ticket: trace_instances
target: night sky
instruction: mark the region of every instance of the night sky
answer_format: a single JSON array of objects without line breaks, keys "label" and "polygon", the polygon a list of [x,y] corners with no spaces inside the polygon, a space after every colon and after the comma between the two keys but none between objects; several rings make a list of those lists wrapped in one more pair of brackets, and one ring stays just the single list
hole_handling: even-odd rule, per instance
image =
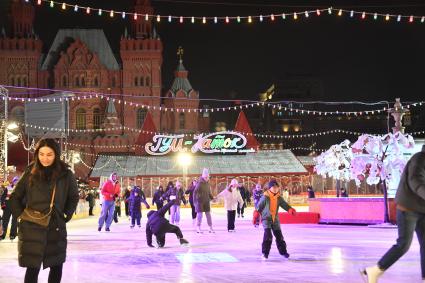
[{"label": "night sky", "polygon": [[[211,22],[206,25],[174,22],[170,24],[164,20],[155,26],[164,44],[163,83],[164,92],[170,87],[177,64],[176,49],[181,45],[184,49],[184,64],[189,72],[189,79],[194,89],[199,90],[201,98],[220,98],[257,99],[259,93],[267,89],[271,84],[282,85],[290,78],[299,77],[318,82],[320,91],[307,98],[313,100],[343,101],[352,100],[375,101],[401,97],[403,101],[416,101],[424,98],[425,36],[425,23],[396,23],[393,18],[389,24],[381,18],[375,22],[370,15],[365,21],[358,17],[350,19],[348,14],[338,18],[335,11],[331,17],[324,13],[319,17],[312,15],[306,20],[302,15],[296,22],[290,17],[284,21],[280,19],[271,24],[267,19],[262,23],[256,21],[252,24],[243,23],[215,24]],[[152,1],[155,12],[162,15],[205,16],[241,16],[300,11],[330,6],[364,11],[411,15],[425,15],[425,5],[423,1],[260,1],[158,1]],[[118,52],[119,39],[130,19],[124,21],[117,14],[113,20],[107,14],[100,17],[94,14],[86,16],[81,12],[76,14],[71,10],[63,12],[58,8],[50,9],[46,3],[36,9],[36,32],[47,44],[43,47],[48,48],[59,28],[103,28],[115,52]],[[109,9],[131,11],[131,0],[98,0],[82,1],[68,0],[67,3]],[[275,100],[297,99],[278,87]],[[2,2],[3,14],[6,5]]]}]

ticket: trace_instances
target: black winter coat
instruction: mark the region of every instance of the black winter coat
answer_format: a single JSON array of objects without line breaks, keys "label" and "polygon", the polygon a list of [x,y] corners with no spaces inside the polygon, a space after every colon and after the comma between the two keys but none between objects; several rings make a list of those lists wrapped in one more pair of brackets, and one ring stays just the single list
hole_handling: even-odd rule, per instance
[{"label": "black winter coat", "polygon": [[183,188],[177,189],[177,187],[171,187],[162,197],[165,199],[170,200],[170,196],[174,196],[176,200],[175,204],[177,205],[181,205],[182,201],[185,206],[187,202],[184,196],[184,192]]},{"label": "black winter coat", "polygon": [[425,145],[423,145],[421,152],[415,153],[410,159],[407,163],[401,176],[397,191],[395,198],[395,202],[400,205],[407,209],[412,211],[421,213],[425,213]]},{"label": "black winter coat", "polygon": [[160,190],[157,190],[154,194],[152,201],[152,205],[156,204],[157,206],[160,205],[162,206],[164,201],[162,197],[163,197],[164,192]]},{"label": "black winter coat", "polygon": [[[39,225],[25,221],[19,221],[18,241],[18,259],[20,267],[26,267],[39,268],[43,262],[43,268],[46,268],[59,265],[64,263],[66,258],[67,239],[66,222],[70,220],[77,206],[79,199],[77,184],[73,173],[67,169],[58,178],[56,184],[56,191],[52,215],[49,226],[45,228]],[[19,217],[26,206],[41,212],[48,213],[53,191],[53,185],[44,181],[33,182],[33,186],[29,187],[29,178],[31,167],[28,167],[24,174],[17,184],[10,198],[12,211],[14,217]]]},{"label": "black winter coat", "polygon": [[169,210],[171,206],[175,204],[175,200],[172,200],[168,203],[158,211],[149,211],[148,215],[148,221],[146,225],[146,236],[148,245],[152,245],[152,235],[153,233],[156,237],[164,235],[167,231],[168,225],[169,225],[169,221],[164,217],[165,213]]},{"label": "black winter coat", "polygon": [[201,177],[198,182],[193,194],[193,200],[195,207],[195,209],[197,213],[202,212],[210,212],[210,202],[213,198],[212,194],[210,190],[210,186],[208,182],[204,179]]}]

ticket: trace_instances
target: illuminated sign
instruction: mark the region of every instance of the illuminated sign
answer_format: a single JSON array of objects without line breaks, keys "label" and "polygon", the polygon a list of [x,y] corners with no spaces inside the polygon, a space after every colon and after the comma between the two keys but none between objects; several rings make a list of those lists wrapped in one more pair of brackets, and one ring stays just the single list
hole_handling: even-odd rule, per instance
[{"label": "illuminated sign", "polygon": [[245,136],[239,133],[235,132],[222,131],[208,134],[200,134],[194,136],[193,140],[185,140],[185,135],[155,135],[152,142],[146,143],[145,148],[146,152],[151,155],[165,155],[171,152],[190,152],[195,153],[200,152],[208,154],[215,153],[239,153],[254,152],[254,149],[246,149],[247,140]]}]

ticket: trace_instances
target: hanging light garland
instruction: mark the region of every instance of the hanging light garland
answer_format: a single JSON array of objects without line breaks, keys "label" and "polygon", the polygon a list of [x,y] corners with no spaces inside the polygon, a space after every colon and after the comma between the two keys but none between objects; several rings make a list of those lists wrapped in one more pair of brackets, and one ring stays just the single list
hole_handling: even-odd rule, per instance
[{"label": "hanging light garland", "polygon": [[[211,23],[240,23],[244,22],[251,24],[254,22],[274,22],[277,17],[283,20],[291,18],[295,21],[302,17],[306,19],[313,15],[318,17],[324,14],[340,17],[358,18],[362,20],[370,18],[375,21],[382,20],[386,22],[392,21],[396,22],[415,23],[413,22],[425,23],[425,16],[381,13],[375,12],[370,12],[355,10],[340,9],[331,7],[326,8],[300,11],[290,12],[286,13],[282,12],[263,15],[233,16],[190,16],[168,15],[135,13],[135,12],[116,11],[111,9],[104,9],[86,6],[80,6],[64,2],[45,0],[35,0],[38,5],[46,4],[51,8],[57,8],[63,11],[71,9],[75,12],[80,12],[89,15],[96,15],[101,16],[104,14],[113,19],[117,14],[122,16],[119,18],[125,19],[127,15],[135,20],[141,18],[147,21],[154,20],[157,22],[177,23],[182,24],[186,22],[193,24],[197,23],[204,24]],[[30,0],[25,1],[30,3]]]},{"label": "hanging light garland", "polygon": [[[355,111],[329,111],[313,110],[293,107],[288,105],[294,104],[294,102],[280,101],[267,102],[259,101],[255,101],[250,103],[232,106],[207,108],[174,108],[159,106],[153,106],[122,99],[113,98],[106,94],[100,93],[78,92],[77,95],[73,92],[67,91],[66,92],[75,94],[73,97],[48,97],[28,98],[12,96],[8,96],[9,101],[44,103],[67,102],[96,99],[104,99],[109,102],[110,100],[114,103],[122,104],[129,107],[140,108],[150,111],[175,112],[180,113],[209,113],[231,111],[240,111],[246,109],[257,107],[268,107],[277,110],[289,112],[300,115],[327,116],[333,115],[342,116],[356,116],[382,114],[393,110],[395,108],[391,108],[384,107],[379,109]],[[425,101],[418,101],[403,105],[403,108],[409,109],[415,107],[425,105]],[[18,87],[2,85],[6,88],[14,88],[32,90],[47,90],[45,89]],[[61,90],[49,89],[50,91],[59,92],[64,92]],[[143,97],[140,99],[146,99],[150,97]],[[218,101],[226,101],[224,100],[215,100]]]},{"label": "hanging light garland", "polygon": [[[74,133],[100,133],[106,131],[113,131],[120,130],[129,131],[135,133],[140,133],[154,135],[174,135],[174,133],[158,132],[148,131],[140,129],[123,126],[107,128],[89,129],[70,129],[50,127],[41,126],[25,123],[21,126],[40,130],[45,131],[64,132],[68,131]],[[365,134],[371,134],[369,133],[359,132],[347,130],[339,129],[335,129],[331,130],[325,131],[305,134],[288,134],[284,135],[268,134],[256,133],[237,131],[232,131],[247,136],[253,136],[259,138],[284,139],[307,138],[322,136],[333,134],[342,134],[355,135],[359,136]],[[210,134],[213,132],[203,132],[205,133],[185,134],[177,134],[180,136],[189,137],[193,138],[200,134]],[[425,131],[415,131],[408,134],[417,136],[420,135],[425,134]],[[128,147],[128,145],[124,145],[124,147]],[[114,145],[113,148],[117,148]],[[372,135],[377,135],[376,133]]]}]

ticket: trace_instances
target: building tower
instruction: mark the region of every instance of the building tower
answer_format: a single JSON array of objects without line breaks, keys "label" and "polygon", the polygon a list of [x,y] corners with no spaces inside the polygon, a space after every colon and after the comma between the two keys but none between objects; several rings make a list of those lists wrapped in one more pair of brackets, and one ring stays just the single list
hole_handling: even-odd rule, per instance
[{"label": "building tower", "polygon": [[163,47],[161,41],[157,35],[153,26],[151,16],[146,20],[146,14],[152,15],[153,9],[149,0],[135,0],[134,12],[138,14],[137,19],[132,21],[132,28],[130,34],[125,33],[120,42],[120,53],[122,61],[123,84],[122,89],[124,96],[124,100],[128,103],[134,102],[145,105],[144,107],[133,108],[127,109],[123,124],[129,127],[141,129],[149,107],[152,111],[152,116],[156,127],[159,128],[160,118],[160,114],[159,109],[161,101],[161,82],[162,52]]},{"label": "building tower", "polygon": [[166,94],[164,101],[165,107],[173,109],[171,111],[167,111],[164,116],[161,129],[164,131],[172,133],[192,133],[198,131],[198,125],[199,113],[194,110],[199,108],[199,93],[193,89],[188,79],[188,72],[183,65],[183,48],[179,46],[177,53],[179,59],[179,63],[174,73],[175,77],[171,87]]}]

